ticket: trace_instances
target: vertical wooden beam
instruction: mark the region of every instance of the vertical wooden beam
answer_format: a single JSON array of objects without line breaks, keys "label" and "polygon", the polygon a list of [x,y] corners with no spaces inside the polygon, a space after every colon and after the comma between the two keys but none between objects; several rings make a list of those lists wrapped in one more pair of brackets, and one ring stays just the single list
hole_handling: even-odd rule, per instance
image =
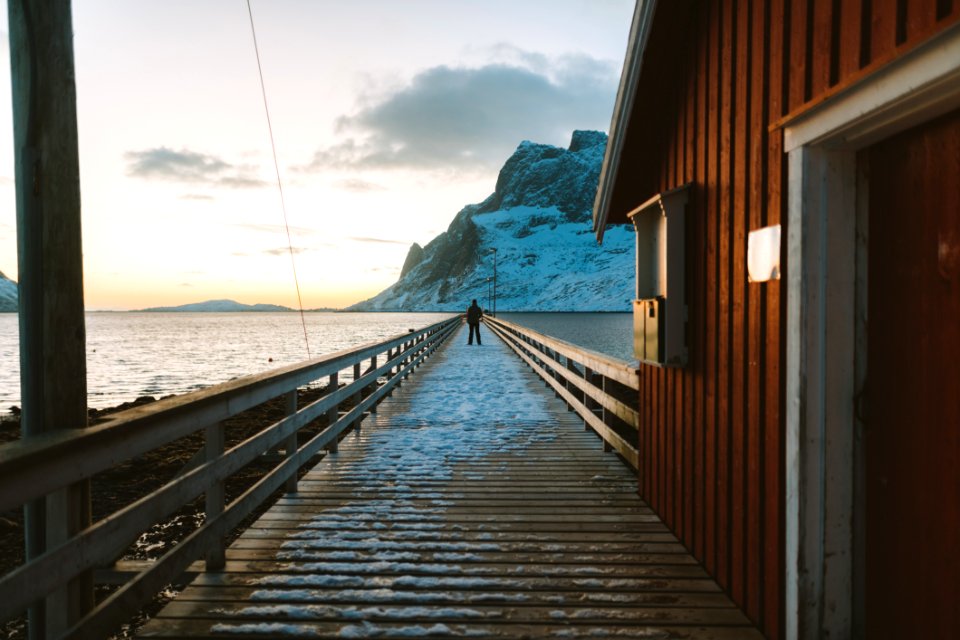
[{"label": "vertical wooden beam", "polygon": [[[79,172],[71,10],[69,0],[51,0],[41,3],[11,0],[8,5],[17,197],[19,308],[22,416],[21,426],[24,439],[55,430],[86,427],[87,414]],[[90,525],[89,482],[82,482],[25,506],[26,559],[32,559]],[[58,637],[93,607],[92,575],[85,572],[30,611],[30,638]]]},{"label": "vertical wooden beam", "polygon": [[[601,407],[601,418],[604,424],[608,426],[612,426],[612,417],[606,407]],[[601,387],[605,395],[608,394],[607,385],[608,380],[604,375],[601,379]],[[613,448],[603,439],[603,448],[605,452],[610,452]],[[589,425],[585,424],[586,429],[590,429]]]},{"label": "vertical wooden beam", "polygon": [[[297,390],[294,389],[285,395],[285,415],[289,416],[295,414],[297,410],[298,401]],[[285,457],[289,458],[295,455],[298,449],[298,436],[296,432],[288,437],[285,444]],[[287,480],[285,484],[285,491],[289,493],[296,493],[298,490],[298,482],[297,471],[294,471]]]},{"label": "vertical wooden beam", "polygon": [[[334,405],[327,413],[327,418],[328,426],[334,424],[339,418],[339,405]],[[328,393],[332,393],[336,392],[339,386],[339,372],[330,375],[328,385]],[[327,450],[331,452],[338,452],[338,438],[334,438],[327,447]]]},{"label": "vertical wooden beam", "polygon": [[[205,428],[205,457],[207,462],[213,461],[223,454],[225,441],[224,434],[224,428],[222,423],[216,423]],[[223,512],[225,503],[225,483],[221,481],[211,485],[205,493],[205,517],[208,522]],[[207,571],[223,569],[225,563],[225,548],[223,539],[219,539],[207,552],[205,558]]]},{"label": "vertical wooden beam", "polygon": [[[353,377],[355,384],[361,377],[361,366],[359,362],[353,365]],[[357,386],[357,391],[352,397],[355,406],[359,405],[362,399],[360,386]],[[358,436],[361,428],[362,420],[362,416],[357,418],[353,426]]]},{"label": "vertical wooden beam", "polygon": [[[370,370],[374,372],[377,368],[378,358],[377,354],[371,357],[370,364]],[[371,414],[375,414],[377,411],[377,403],[371,404],[370,410]],[[371,392],[375,391],[376,387],[376,381],[374,381],[369,388]]]}]

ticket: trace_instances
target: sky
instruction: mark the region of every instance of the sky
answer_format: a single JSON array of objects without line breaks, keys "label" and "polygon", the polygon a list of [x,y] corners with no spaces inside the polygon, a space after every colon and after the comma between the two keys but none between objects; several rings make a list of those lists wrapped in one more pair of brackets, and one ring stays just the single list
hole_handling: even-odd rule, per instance
[{"label": "sky", "polygon": [[[442,231],[464,205],[481,201],[494,190],[498,169],[522,140],[567,146],[573,129],[608,130],[633,8],[633,0],[251,0],[251,4],[303,307],[341,307],[370,297],[395,282],[411,243],[425,244]],[[133,309],[219,298],[297,306],[296,290],[246,3],[242,0],[79,0],[73,4],[86,307],[90,309]],[[3,24],[0,58],[0,149],[0,271],[16,280],[16,225],[8,36]]]}]

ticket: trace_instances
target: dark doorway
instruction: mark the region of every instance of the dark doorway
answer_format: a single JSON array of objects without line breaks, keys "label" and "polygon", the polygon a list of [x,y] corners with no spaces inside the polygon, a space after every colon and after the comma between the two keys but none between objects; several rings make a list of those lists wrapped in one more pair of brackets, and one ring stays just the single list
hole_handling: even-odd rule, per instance
[{"label": "dark doorway", "polygon": [[938,119],[895,136],[861,152],[858,161],[866,163],[869,173],[868,325],[867,334],[868,371],[864,406],[865,504],[864,585],[866,638],[960,638],[960,431],[960,110]]}]

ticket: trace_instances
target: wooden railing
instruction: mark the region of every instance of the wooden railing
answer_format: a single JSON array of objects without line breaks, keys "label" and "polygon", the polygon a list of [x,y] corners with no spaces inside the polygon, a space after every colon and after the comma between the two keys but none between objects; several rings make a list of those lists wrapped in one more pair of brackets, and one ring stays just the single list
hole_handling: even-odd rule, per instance
[{"label": "wooden railing", "polygon": [[616,451],[635,471],[638,466],[638,425],[639,377],[637,368],[629,363],[592,351],[503,320],[486,316],[483,321],[496,333],[567,403],[568,409],[575,411],[583,418],[586,427],[596,432],[602,439],[606,449]]},{"label": "wooden railing", "polygon": [[[45,496],[178,439],[201,431],[206,434],[204,455],[200,463],[148,495],[105,518],[0,578],[0,620],[9,619],[57,590],[82,573],[111,565],[145,530],[205,493],[206,513],[204,524],[103,601],[67,633],[67,637],[105,637],[199,558],[206,558],[208,568],[217,568],[224,563],[223,538],[277,490],[295,491],[298,470],[324,447],[334,451],[339,436],[350,427],[360,428],[361,420],[462,323],[459,316],[410,333],[259,374],[240,378],[189,394],[177,396],[115,414],[104,424],[16,441],[0,447],[0,513]],[[287,416],[225,451],[222,421],[261,403],[285,396]],[[224,480],[267,452],[284,450],[279,463],[230,504],[224,504]],[[297,408],[297,388],[328,376],[328,394],[301,408]],[[298,447],[297,431],[321,415],[328,416],[328,426]],[[339,373],[352,370],[354,381],[339,388]],[[353,407],[341,414],[338,407],[349,399]]]}]

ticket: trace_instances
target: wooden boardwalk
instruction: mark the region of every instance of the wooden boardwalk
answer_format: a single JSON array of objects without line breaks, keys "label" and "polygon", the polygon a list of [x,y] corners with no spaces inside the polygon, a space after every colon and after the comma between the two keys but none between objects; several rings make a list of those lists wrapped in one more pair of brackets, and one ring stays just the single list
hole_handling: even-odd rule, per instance
[{"label": "wooden boardwalk", "polygon": [[140,632],[142,637],[202,637],[206,636],[352,638],[433,637],[516,638],[534,637],[753,638],[762,637],[636,494],[636,478],[612,453],[603,453],[600,441],[490,332],[483,347],[465,345],[466,332],[461,329],[439,353],[405,382],[362,427],[301,480],[299,493],[286,495],[228,549],[225,570],[201,575]]}]

